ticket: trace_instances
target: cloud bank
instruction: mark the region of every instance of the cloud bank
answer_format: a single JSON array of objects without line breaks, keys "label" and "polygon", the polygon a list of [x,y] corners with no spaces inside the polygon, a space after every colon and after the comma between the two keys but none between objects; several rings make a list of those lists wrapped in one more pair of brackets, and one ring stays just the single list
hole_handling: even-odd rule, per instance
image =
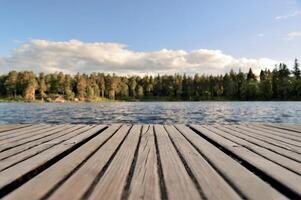
[{"label": "cloud bank", "polygon": [[64,42],[41,40],[33,40],[24,43],[12,51],[9,57],[0,58],[0,73],[5,73],[11,70],[31,70],[35,72],[56,72],[60,71],[73,74],[78,72],[83,73],[99,72],[125,74],[135,74],[139,75],[146,74],[166,74],[183,73],[192,74],[196,73],[209,74],[222,74],[229,71],[230,69],[246,71],[251,67],[258,73],[260,69],[269,68],[273,68],[277,61],[266,58],[255,59],[245,58],[234,58],[233,56],[225,54],[219,50],[200,49],[191,51],[162,49],[162,50],[150,52],[139,52],[128,49],[126,45],[117,43],[101,43],[97,42],[91,43],[87,43],[77,40],[64,41]]}]

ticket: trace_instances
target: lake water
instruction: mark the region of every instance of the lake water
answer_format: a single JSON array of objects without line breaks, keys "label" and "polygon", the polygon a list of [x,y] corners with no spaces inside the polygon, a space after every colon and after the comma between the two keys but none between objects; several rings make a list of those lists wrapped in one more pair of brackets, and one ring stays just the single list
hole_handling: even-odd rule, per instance
[{"label": "lake water", "polygon": [[162,123],[166,124],[171,123],[189,123],[208,124],[219,123],[224,124],[252,122],[283,123],[301,123],[301,102],[115,102],[111,103],[67,103],[63,104],[55,103],[47,103],[43,104],[35,103],[0,103],[0,124],[13,123],[87,123],[89,124],[104,123]]}]

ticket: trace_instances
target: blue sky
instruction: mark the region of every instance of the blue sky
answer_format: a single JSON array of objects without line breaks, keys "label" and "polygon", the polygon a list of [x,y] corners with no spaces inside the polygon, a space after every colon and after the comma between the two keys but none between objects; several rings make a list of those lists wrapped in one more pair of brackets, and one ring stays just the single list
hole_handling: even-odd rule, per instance
[{"label": "blue sky", "polygon": [[266,58],[287,61],[297,57],[301,58],[301,0],[251,0],[247,1],[237,0],[155,0],[148,1],[144,0],[87,0],[83,1],[75,0],[28,0],[24,1],[14,0],[0,0],[0,54],[7,63],[7,57],[13,57],[12,51],[33,40],[62,41],[78,40],[85,44],[97,42],[124,44],[127,50],[137,52],[154,52],[163,49],[193,51],[198,49],[219,50],[228,55],[238,58],[249,58],[253,59]]}]

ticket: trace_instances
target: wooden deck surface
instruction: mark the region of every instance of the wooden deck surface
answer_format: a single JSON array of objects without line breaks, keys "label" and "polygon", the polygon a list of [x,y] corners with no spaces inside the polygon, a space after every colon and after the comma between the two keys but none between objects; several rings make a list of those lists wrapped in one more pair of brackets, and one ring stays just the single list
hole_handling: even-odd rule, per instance
[{"label": "wooden deck surface", "polygon": [[0,125],[0,198],[7,199],[58,199],[103,199],[107,200],[114,199],[207,199],[211,200],[246,199],[262,200],[273,199],[301,199],[301,125],[258,124],[226,125],[138,125],[123,124],[102,125],[55,125],[39,124],[35,125]]}]

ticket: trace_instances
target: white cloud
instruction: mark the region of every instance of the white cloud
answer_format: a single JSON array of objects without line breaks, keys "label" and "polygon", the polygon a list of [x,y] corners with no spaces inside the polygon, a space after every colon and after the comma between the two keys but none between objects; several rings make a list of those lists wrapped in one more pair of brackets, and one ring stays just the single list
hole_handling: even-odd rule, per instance
[{"label": "white cloud", "polygon": [[296,32],[292,32],[288,33],[286,39],[292,40],[293,39],[297,38],[301,38],[301,31],[294,31]]},{"label": "white cloud", "polygon": [[225,54],[219,50],[200,49],[191,51],[162,49],[162,50],[150,52],[139,52],[128,49],[126,45],[115,43],[85,43],[77,40],[73,40],[61,42],[42,40],[32,40],[22,44],[17,48],[13,50],[10,56],[0,59],[0,72],[3,73],[12,70],[32,70],[36,72],[49,72],[62,71],[68,73],[75,73],[79,72],[83,73],[100,72],[124,74],[150,74],[165,73],[169,74],[178,73],[186,73],[190,74],[194,73],[217,74],[221,74],[227,72],[232,68],[236,70],[240,69],[246,72],[251,66],[257,74],[262,68],[273,68],[277,61],[266,58],[257,59],[241,58],[234,58],[233,56]]},{"label": "white cloud", "polygon": [[264,37],[264,34],[263,33],[259,33],[258,36],[259,37]]},{"label": "white cloud", "polygon": [[285,15],[281,16],[278,16],[274,18],[277,20],[283,20],[293,17],[300,16],[301,14],[301,10],[297,11],[296,11],[290,14]]},{"label": "white cloud", "polygon": [[24,41],[16,39],[12,41],[16,44],[20,44],[24,43]]}]

